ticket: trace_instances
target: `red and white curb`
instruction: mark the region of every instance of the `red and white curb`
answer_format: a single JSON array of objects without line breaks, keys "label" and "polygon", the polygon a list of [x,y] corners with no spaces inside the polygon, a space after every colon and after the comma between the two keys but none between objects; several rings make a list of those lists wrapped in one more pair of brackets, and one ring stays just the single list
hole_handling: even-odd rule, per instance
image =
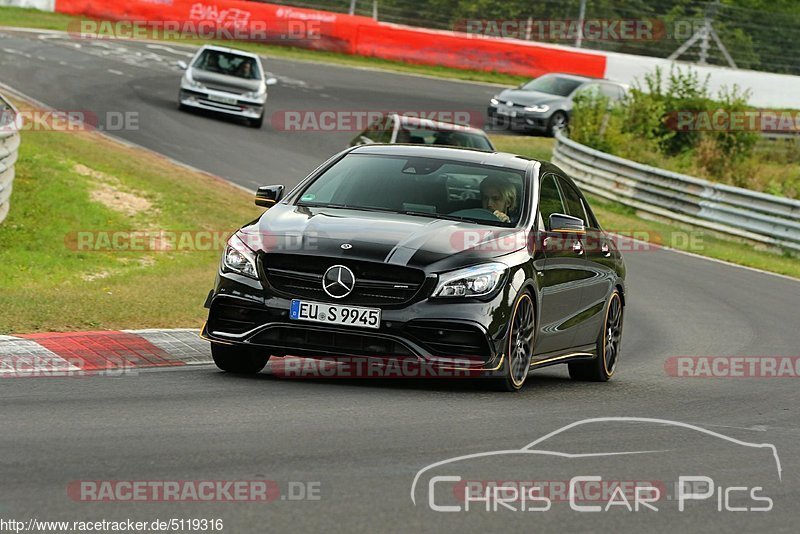
[{"label": "red and white curb", "polygon": [[0,377],[79,376],[90,374],[114,374],[140,368],[169,367],[212,363],[209,342],[199,338],[197,329],[177,329],[161,330],[153,329],[148,330],[135,330],[29,334],[13,336],[0,336]]}]

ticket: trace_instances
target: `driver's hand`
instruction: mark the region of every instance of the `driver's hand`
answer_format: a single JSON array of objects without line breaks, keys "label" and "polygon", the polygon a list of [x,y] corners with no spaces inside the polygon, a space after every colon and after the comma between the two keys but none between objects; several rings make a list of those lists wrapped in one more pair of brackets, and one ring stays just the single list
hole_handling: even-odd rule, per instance
[{"label": "driver's hand", "polygon": [[496,209],[493,213],[494,216],[498,218],[501,222],[509,223],[510,219],[508,215]]}]

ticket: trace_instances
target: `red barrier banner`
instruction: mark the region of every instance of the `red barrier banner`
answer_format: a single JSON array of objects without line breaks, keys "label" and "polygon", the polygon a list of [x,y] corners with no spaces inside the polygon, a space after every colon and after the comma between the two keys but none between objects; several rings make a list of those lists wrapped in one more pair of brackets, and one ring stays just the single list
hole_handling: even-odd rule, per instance
[{"label": "red barrier banner", "polygon": [[[465,33],[431,30],[378,22],[371,18],[271,4],[238,0],[63,0],[56,0],[56,12],[89,18],[78,22],[69,32],[86,38],[100,34],[125,37],[176,32],[181,35],[195,35],[202,38],[233,38],[382,58],[418,64],[497,72],[535,77],[550,72],[560,72],[599,77],[604,77],[606,62],[604,55],[561,47],[511,39],[472,36]],[[104,28],[96,23],[102,21],[125,21],[130,23],[124,27]]]}]

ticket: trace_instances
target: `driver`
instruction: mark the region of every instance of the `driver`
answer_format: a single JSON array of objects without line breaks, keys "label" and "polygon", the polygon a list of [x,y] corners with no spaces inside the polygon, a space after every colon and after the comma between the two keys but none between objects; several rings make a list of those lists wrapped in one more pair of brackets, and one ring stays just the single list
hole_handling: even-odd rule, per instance
[{"label": "driver", "polygon": [[503,178],[493,176],[489,176],[482,181],[480,185],[480,189],[483,208],[490,211],[501,221],[506,223],[511,222],[511,218],[509,214],[516,212],[518,206],[517,191],[515,186],[509,181]]},{"label": "driver", "polygon": [[254,78],[253,73],[252,64],[248,61],[244,61],[237,70],[237,76],[242,78],[249,79]]}]

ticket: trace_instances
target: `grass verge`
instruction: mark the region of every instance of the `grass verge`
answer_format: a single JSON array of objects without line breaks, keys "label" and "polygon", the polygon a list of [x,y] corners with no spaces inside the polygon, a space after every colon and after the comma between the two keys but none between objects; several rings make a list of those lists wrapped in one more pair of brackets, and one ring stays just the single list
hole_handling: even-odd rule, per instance
[{"label": "grass verge", "polygon": [[[749,244],[726,239],[703,229],[688,226],[645,219],[637,215],[636,210],[592,196],[588,200],[604,228],[609,231],[704,256],[754,268],[800,278],[800,262],[796,257],[758,250]],[[510,152],[539,159],[550,160],[554,143],[553,138],[531,137],[512,135],[491,135],[492,140],[499,150]]]},{"label": "grass verge", "polygon": [[[221,180],[180,167],[159,156],[122,145],[90,131],[77,133],[30,131],[23,134],[9,216],[0,228],[0,334],[46,331],[69,331],[156,327],[201,327],[205,314],[202,303],[213,282],[221,252],[219,240],[260,213],[247,193]],[[219,236],[216,245],[204,234],[181,234],[189,239],[175,241],[172,251],[157,252],[127,240],[119,241],[121,248],[130,244],[139,251],[97,251],[80,249],[104,248],[103,235],[113,239],[113,232],[145,231],[150,234],[161,231],[213,232]],[[77,232],[89,232],[90,240],[78,241]],[[29,107],[17,101],[20,110]]]},{"label": "grass verge", "polygon": [[[339,53],[312,50],[294,47],[273,45],[251,42],[190,39],[170,39],[169,41],[192,45],[215,44],[230,46],[257,53],[266,57],[293,60],[305,60],[345,66],[378,69],[402,73],[430,76],[445,79],[491,83],[514,86],[530,79],[529,77],[473,70],[464,70],[445,67],[421,65],[372,57],[357,56]],[[0,26],[67,31],[69,23],[80,20],[79,17],[56,13],[48,13],[26,8],[0,7]]]}]

